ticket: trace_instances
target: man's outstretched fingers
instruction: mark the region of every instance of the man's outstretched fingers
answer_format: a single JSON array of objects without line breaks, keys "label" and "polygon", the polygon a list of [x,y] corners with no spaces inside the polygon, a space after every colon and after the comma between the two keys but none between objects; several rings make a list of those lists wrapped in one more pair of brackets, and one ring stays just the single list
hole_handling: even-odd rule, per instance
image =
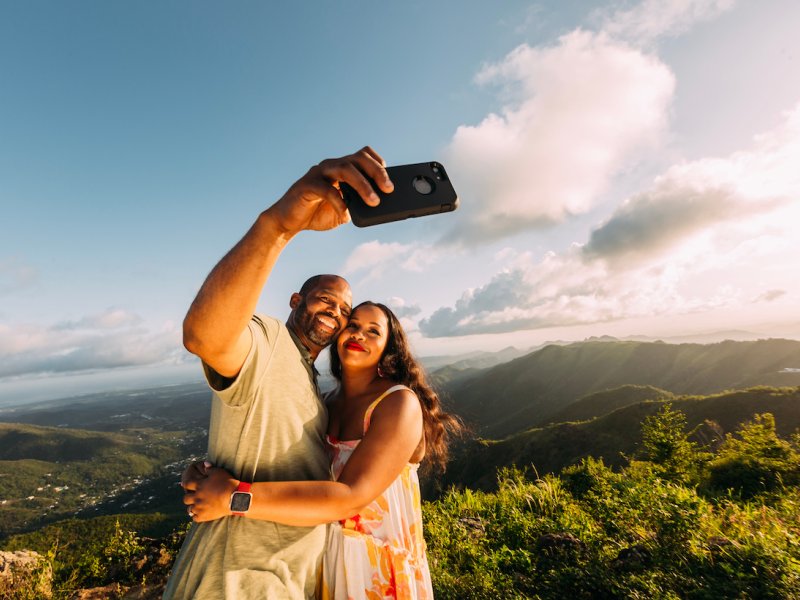
[{"label": "man's outstretched fingers", "polygon": [[346,183],[352,187],[367,204],[374,206],[378,205],[380,200],[371,184],[359,168],[349,158],[344,160],[325,161],[321,163],[323,175],[331,181],[339,183]]},{"label": "man's outstretched fingers", "polygon": [[384,167],[386,166],[386,162],[371,146],[367,145],[362,148],[359,152],[367,154],[373,158],[379,164]]},{"label": "man's outstretched fingers", "polygon": [[385,168],[385,163],[382,158],[369,147],[365,148],[353,155],[354,160],[358,166],[359,170],[366,174],[384,193],[391,193],[395,187]]}]

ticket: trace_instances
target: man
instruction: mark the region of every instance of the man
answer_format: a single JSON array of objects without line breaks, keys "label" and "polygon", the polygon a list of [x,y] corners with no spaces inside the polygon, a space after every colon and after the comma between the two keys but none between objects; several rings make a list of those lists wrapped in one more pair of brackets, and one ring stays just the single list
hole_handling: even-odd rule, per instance
[{"label": "man", "polygon": [[[216,265],[201,288],[184,321],[184,345],[202,359],[204,371],[213,393],[208,455],[211,463],[226,468],[242,481],[329,479],[329,465],[323,443],[328,417],[318,395],[313,362],[321,350],[331,343],[346,324],[352,302],[350,287],[344,279],[334,275],[313,276],[290,299],[291,313],[285,325],[270,317],[254,315],[259,296],[282,250],[299,231],[332,229],[350,220],[339,190],[341,181],[350,184],[370,206],[380,202],[369,179],[387,193],[393,189],[381,157],[367,146],[354,154],[321,162],[290,187],[286,194],[263,213],[239,243]],[[325,527],[291,527],[236,516],[193,525],[178,556],[163,598],[230,599],[313,597],[325,538]]]}]

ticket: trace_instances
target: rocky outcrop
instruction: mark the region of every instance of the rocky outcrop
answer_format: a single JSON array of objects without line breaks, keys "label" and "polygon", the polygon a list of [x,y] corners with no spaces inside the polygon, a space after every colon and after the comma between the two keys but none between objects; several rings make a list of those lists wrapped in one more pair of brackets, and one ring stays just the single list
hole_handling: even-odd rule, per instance
[{"label": "rocky outcrop", "polygon": [[25,589],[29,597],[52,598],[52,584],[53,574],[51,565],[42,555],[33,551],[22,550],[12,552],[0,551],[0,598],[14,597],[17,591]]}]

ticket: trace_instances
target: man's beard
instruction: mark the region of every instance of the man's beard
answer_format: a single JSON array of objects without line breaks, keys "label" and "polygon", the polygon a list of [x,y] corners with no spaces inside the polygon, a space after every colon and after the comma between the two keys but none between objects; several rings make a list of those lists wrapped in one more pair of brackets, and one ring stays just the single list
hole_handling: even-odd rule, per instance
[{"label": "man's beard", "polygon": [[[305,301],[301,301],[297,309],[297,320],[299,328],[308,340],[321,347],[327,347],[339,333],[339,325],[340,321],[331,315],[322,311],[314,314],[309,313]],[[323,314],[337,322],[337,326],[336,330],[329,332],[326,327],[324,330],[315,320],[316,314]]]}]

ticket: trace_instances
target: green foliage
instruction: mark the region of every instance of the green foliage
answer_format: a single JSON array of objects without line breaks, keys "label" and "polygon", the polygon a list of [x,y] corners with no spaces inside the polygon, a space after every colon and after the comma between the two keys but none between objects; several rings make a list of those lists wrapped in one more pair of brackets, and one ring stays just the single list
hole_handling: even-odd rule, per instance
[{"label": "green foliage", "polygon": [[695,479],[700,467],[710,456],[706,453],[700,453],[695,443],[689,440],[686,430],[686,417],[684,413],[672,409],[672,403],[665,403],[656,414],[646,417],[642,424],[642,437],[643,457],[652,464],[656,474],[671,481],[689,483]]},{"label": "green foliage", "polygon": [[[658,413],[665,402],[649,401],[625,406],[591,420],[577,423],[560,423],[526,431],[502,440],[468,444],[463,451],[457,452],[441,481],[442,490],[453,484],[487,490],[495,488],[498,468],[517,464],[520,468],[534,463],[540,474],[556,473],[588,456],[603,459],[606,465],[619,470],[626,464],[625,456],[639,456],[641,449],[640,427],[643,420]],[[724,432],[734,430],[756,412],[769,412],[775,416],[777,434],[787,437],[800,426],[800,388],[774,388],[762,386],[745,390],[729,391],[709,396],[681,397],[670,400],[673,411],[686,415],[686,439],[695,444],[695,454],[691,461],[687,482],[700,481],[703,462],[711,458],[706,451],[714,448],[724,440]],[[668,477],[668,469],[661,476]],[[608,403],[597,409],[604,410]]]},{"label": "green foliage", "polygon": [[643,424],[644,460],[633,461],[615,472],[600,459],[588,458],[556,475],[528,479],[520,469],[503,469],[500,474],[496,492],[451,491],[437,501],[424,504],[426,535],[436,598],[529,598],[548,599],[579,598],[735,599],[742,598],[800,598],[800,482],[786,475],[798,448],[795,440],[788,442],[775,435],[774,420],[760,415],[728,440],[719,457],[733,455],[753,461],[778,461],[783,469],[782,485],[750,500],[706,491],[711,470],[694,470],[695,482],[684,476],[702,453],[686,439],[683,416],[667,406]]},{"label": "green foliage", "polygon": [[[45,557],[40,566],[27,579],[32,586],[38,573],[47,573],[52,579],[46,586],[51,589],[55,598],[71,598],[77,589],[114,584],[125,586],[148,583],[163,584],[185,536],[189,523],[183,523],[176,527],[175,521],[163,515],[115,515],[86,520],[71,520],[51,525],[38,532],[11,537],[4,546],[4,550],[29,549],[36,550]],[[26,596],[28,587],[16,585],[8,597],[17,600],[43,597],[40,595]],[[164,536],[159,539],[148,538],[143,534],[154,534]]]},{"label": "green foliage", "polygon": [[158,513],[151,514],[123,514],[103,516],[87,519],[70,519],[53,523],[33,532],[11,536],[2,543],[2,549],[11,551],[27,549],[45,553],[56,544],[63,558],[68,556],[73,558],[88,550],[101,547],[103,541],[113,536],[118,522],[123,529],[137,532],[140,536],[153,537],[164,537],[170,534],[177,524],[185,522],[183,515],[178,521],[170,516]]},{"label": "green foliage", "polygon": [[679,467],[688,462],[694,446],[687,440],[685,431],[686,425],[686,416],[681,412],[672,410],[672,403],[665,403],[656,415],[646,417],[642,424],[642,436],[645,458],[651,462],[660,465],[667,465],[674,462]]},{"label": "green foliage", "polygon": [[718,454],[708,467],[708,478],[706,484],[708,489],[719,491],[731,490],[743,498],[748,499],[762,493],[770,493],[782,489],[786,486],[800,484],[800,453],[797,448],[797,444],[779,438],[776,432],[775,418],[770,413],[756,414],[753,420],[744,424],[735,434],[728,434]]},{"label": "green foliage", "polygon": [[141,555],[145,549],[139,537],[135,532],[122,529],[117,519],[112,535],[101,541],[99,552],[97,548],[93,548],[80,554],[73,565],[65,565],[66,569],[70,569],[69,578],[80,581],[82,585],[103,585],[109,580],[124,584],[134,583],[133,578],[134,574],[130,572],[130,566],[134,559]]}]

